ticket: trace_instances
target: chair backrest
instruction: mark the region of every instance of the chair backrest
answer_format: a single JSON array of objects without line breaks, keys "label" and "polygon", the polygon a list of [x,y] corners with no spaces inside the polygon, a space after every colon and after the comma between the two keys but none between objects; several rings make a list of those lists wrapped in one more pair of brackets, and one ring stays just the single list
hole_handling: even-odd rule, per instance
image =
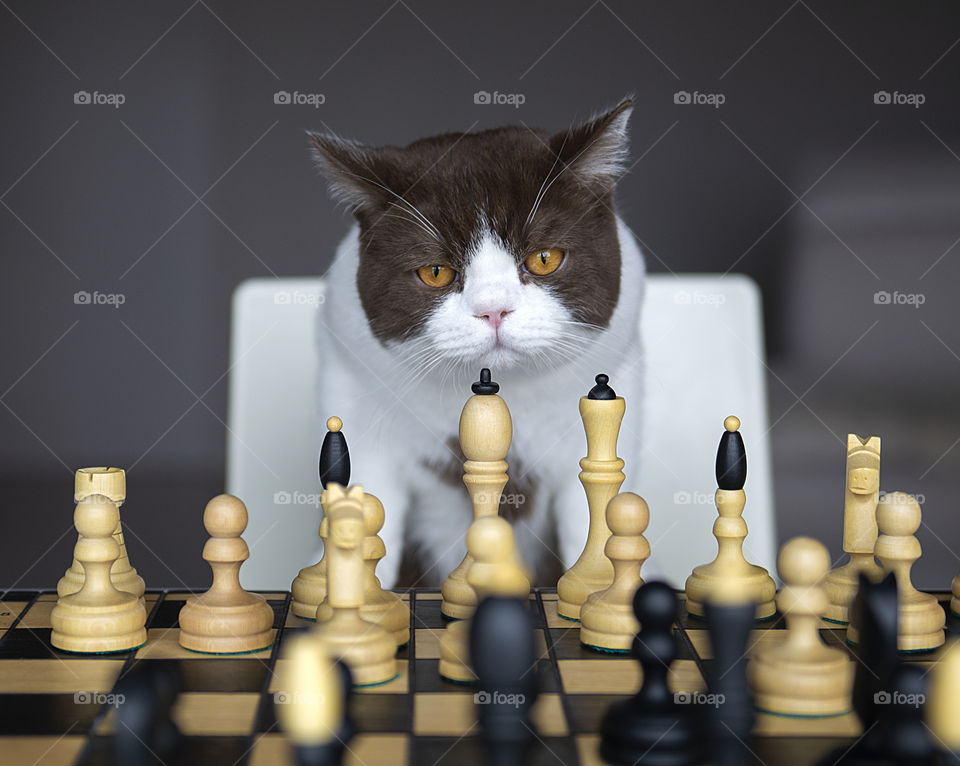
[{"label": "chair backrest", "polygon": [[[713,535],[716,450],[727,414],[740,416],[748,457],[746,521],[751,529],[743,550],[750,561],[775,571],[776,541],[768,428],[764,343],[759,290],[751,280],[741,275],[650,275],[641,324],[647,354],[643,457],[636,481],[627,465],[628,484],[646,498],[652,513],[647,535],[656,565],[644,569],[644,577],[661,576],[680,588],[694,566],[712,560],[717,552]],[[323,433],[316,407],[316,309],[323,301],[324,283],[322,278],[255,279],[244,281],[233,294],[227,454],[227,491],[244,499],[250,512],[246,538],[252,553],[241,572],[245,587],[288,589],[299,568],[315,561],[320,547],[317,532],[320,518],[317,458]]]}]

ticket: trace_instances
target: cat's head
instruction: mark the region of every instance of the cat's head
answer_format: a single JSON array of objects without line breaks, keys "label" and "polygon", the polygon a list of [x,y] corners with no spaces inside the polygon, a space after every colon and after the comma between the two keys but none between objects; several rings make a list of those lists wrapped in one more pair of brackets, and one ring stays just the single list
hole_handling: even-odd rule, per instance
[{"label": "cat's head", "polygon": [[632,107],[629,98],[607,113],[554,134],[517,126],[464,134],[447,134],[420,140],[405,147],[372,147],[325,134],[310,134],[318,164],[330,182],[333,194],[347,205],[361,226],[357,289],[372,332],[383,344],[407,346],[424,360],[441,360],[473,370],[483,365],[498,369],[531,364],[556,366],[576,356],[595,333],[608,325],[620,294],[621,257],[612,195],[627,154],[627,123]]}]

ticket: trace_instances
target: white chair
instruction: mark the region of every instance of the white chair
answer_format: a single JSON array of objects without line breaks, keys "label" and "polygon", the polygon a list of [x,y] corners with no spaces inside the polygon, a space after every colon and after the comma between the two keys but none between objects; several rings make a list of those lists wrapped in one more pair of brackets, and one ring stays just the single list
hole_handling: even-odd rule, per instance
[{"label": "white chair", "polygon": [[[727,414],[739,415],[748,456],[746,519],[750,529],[744,550],[749,560],[775,571],[776,545],[760,294],[754,282],[741,275],[650,275],[641,325],[648,357],[644,429],[644,450],[638,481],[631,482],[631,466],[624,467],[629,481],[648,501],[652,518],[646,534],[654,552],[655,570],[644,570],[647,578],[656,573],[681,588],[693,566],[713,560],[717,549],[713,535],[716,450]],[[252,556],[240,572],[246,588],[288,589],[299,568],[317,560],[320,512],[317,461],[326,413],[316,413],[316,307],[322,302],[323,278],[257,279],[245,280],[233,294],[227,454],[227,491],[244,499],[250,513],[246,536]]]}]

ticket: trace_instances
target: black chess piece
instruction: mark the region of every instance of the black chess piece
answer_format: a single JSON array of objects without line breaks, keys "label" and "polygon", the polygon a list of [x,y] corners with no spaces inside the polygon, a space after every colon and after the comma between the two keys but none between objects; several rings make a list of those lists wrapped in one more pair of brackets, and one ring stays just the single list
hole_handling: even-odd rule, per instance
[{"label": "black chess piece", "polygon": [[736,490],[743,489],[745,483],[747,471],[747,462],[744,442],[739,430],[725,430],[721,438],[718,448],[715,467],[716,477],[718,488],[726,490]]},{"label": "black chess piece", "polygon": [[537,695],[537,660],[533,622],[526,602],[522,599],[493,596],[484,599],[478,606],[471,620],[469,645],[472,666],[478,679],[478,691],[474,697],[490,763],[500,766],[520,766],[524,764],[535,731],[529,714]]},{"label": "black chess piece", "polygon": [[322,487],[326,489],[328,482],[335,482],[345,487],[349,485],[351,468],[349,451],[346,440],[342,432],[338,430],[328,430],[324,437],[321,447],[319,459],[319,473]]},{"label": "black chess piece", "polygon": [[490,395],[498,393],[500,388],[496,382],[492,381],[491,372],[488,368],[481,369],[478,381],[472,384],[471,389],[474,394],[481,395]]},{"label": "black chess piece", "polygon": [[864,734],[852,747],[846,746],[829,753],[820,761],[820,766],[834,766],[839,763],[848,766],[874,766],[895,763],[890,759],[882,719],[885,706],[883,700],[891,694],[892,677],[902,662],[897,648],[898,626],[898,596],[895,574],[889,573],[880,582],[875,583],[861,573],[859,577],[859,589],[853,605],[851,617],[860,637],[852,694],[852,705],[861,723]]},{"label": "black chess piece", "polygon": [[118,683],[115,688],[117,707],[114,740],[114,754],[116,763],[126,766],[153,766],[158,763],[172,766],[180,761],[183,738],[171,716],[173,704],[182,688],[182,680],[178,671],[172,664],[140,661]]},{"label": "black chess piece", "polygon": [[753,698],[746,677],[747,654],[749,637],[755,622],[755,604],[751,602],[740,604],[719,604],[707,601],[704,606],[713,658],[712,669],[708,677],[708,688],[714,703],[712,707],[707,707],[704,720],[715,757],[715,766],[740,766],[753,761],[750,743],[751,733],[756,717]]},{"label": "black chess piece", "polygon": [[341,683],[341,692],[343,696],[343,718],[334,738],[326,742],[310,745],[296,744],[293,749],[298,766],[339,766],[343,763],[345,751],[356,730],[350,710],[353,693],[353,675],[344,661],[337,660],[337,666]]},{"label": "black chess piece", "polygon": [[669,666],[678,654],[672,625],[677,616],[677,601],[673,589],[663,582],[648,582],[637,590],[633,604],[635,614],[642,627],[633,643],[632,654],[641,664],[643,676],[642,686],[634,697],[611,705],[602,719],[600,753],[607,763],[633,765],[641,761],[646,766],[684,766],[700,762],[701,738],[697,718],[699,705],[679,703],[668,687]]},{"label": "black chess piece", "polygon": [[927,686],[926,672],[920,667],[901,662],[889,679],[889,690],[881,702],[882,710],[878,728],[882,731],[887,756],[898,766],[935,766],[940,763],[931,733],[924,721],[923,706],[926,698]]},{"label": "black chess piece", "polygon": [[597,374],[595,378],[596,385],[590,389],[586,397],[591,400],[612,400],[616,398],[616,392],[608,385],[609,377],[605,374]]}]

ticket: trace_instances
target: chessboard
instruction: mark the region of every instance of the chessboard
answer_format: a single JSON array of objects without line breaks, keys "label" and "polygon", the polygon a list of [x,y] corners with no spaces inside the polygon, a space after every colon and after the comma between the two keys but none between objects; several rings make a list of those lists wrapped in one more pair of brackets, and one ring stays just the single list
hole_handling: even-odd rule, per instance
[{"label": "chessboard", "polygon": [[[9,591],[0,600],[0,752],[4,765],[114,764],[112,745],[117,681],[139,663],[176,663],[184,684],[174,708],[174,719],[185,736],[190,763],[262,766],[293,764],[288,743],[276,720],[275,706],[289,704],[276,678],[284,641],[314,625],[289,612],[290,593],[262,593],[275,612],[275,642],[269,649],[245,655],[210,655],[191,652],[179,646],[177,619],[188,593],[171,590],[146,592],[148,641],[135,651],[106,655],[73,655],[51,647],[50,613],[57,600],[55,592]],[[345,762],[361,766],[434,764],[474,765],[486,762],[475,714],[479,700],[471,687],[443,681],[438,673],[438,640],[448,621],[440,613],[440,592],[428,590],[397,590],[411,607],[410,642],[398,653],[399,677],[385,685],[357,690],[350,704],[358,733],[349,746]],[[596,652],[580,645],[578,624],[558,616],[555,589],[533,589],[529,600],[537,631],[539,696],[532,713],[537,732],[530,764],[598,765],[599,721],[610,703],[635,693],[640,683],[639,666],[630,656]],[[855,742],[861,727],[853,712],[839,717],[808,719],[758,715],[752,747],[758,762],[767,766],[812,764],[830,750]],[[683,610],[683,592],[675,631],[680,649],[669,678],[677,699],[688,704],[711,704],[705,681],[712,664],[706,623]],[[784,623],[780,615],[757,623],[749,644],[756,648],[783,636]],[[820,632],[827,645],[841,647],[856,662],[855,649],[846,643],[844,626],[822,620]],[[929,654],[905,656],[908,661],[930,667],[942,656],[943,648]],[[950,593],[936,594],[949,615]]]}]

